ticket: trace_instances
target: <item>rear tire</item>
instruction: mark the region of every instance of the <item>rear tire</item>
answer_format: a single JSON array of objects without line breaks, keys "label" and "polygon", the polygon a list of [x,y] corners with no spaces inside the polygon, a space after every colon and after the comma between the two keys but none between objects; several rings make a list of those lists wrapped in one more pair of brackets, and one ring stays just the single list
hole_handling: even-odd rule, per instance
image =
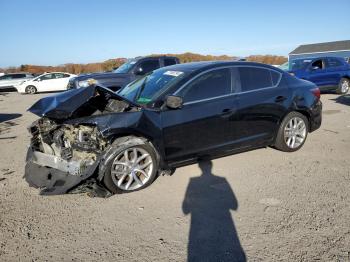
[{"label": "rear tire", "polygon": [[347,94],[349,90],[350,86],[350,80],[346,78],[342,78],[339,83],[337,88],[336,91],[338,94]]},{"label": "rear tire", "polygon": [[36,87],[32,85],[28,86],[25,88],[26,95],[27,94],[35,94],[37,91]]},{"label": "rear tire", "polygon": [[307,118],[302,114],[298,112],[292,111],[285,117],[280,125],[274,146],[277,149],[286,152],[293,152],[298,150],[302,147],[306,140],[308,133],[309,127],[309,123]]},{"label": "rear tire", "polygon": [[121,193],[125,193],[137,191],[145,188],[151,184],[156,177],[158,170],[158,159],[154,149],[146,140],[136,137],[129,136],[131,137],[125,137],[118,139],[114,142],[113,156],[106,164],[107,167],[103,177],[104,184],[113,194]]}]

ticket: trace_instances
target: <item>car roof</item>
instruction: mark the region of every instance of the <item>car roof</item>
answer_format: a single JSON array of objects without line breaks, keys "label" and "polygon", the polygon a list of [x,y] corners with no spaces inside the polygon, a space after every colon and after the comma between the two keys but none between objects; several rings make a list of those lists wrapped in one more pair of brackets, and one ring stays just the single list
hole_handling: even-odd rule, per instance
[{"label": "car roof", "polygon": [[309,57],[301,58],[291,59],[292,61],[297,60],[311,60],[322,59],[333,58],[340,59],[344,59],[343,57],[327,56],[322,56],[320,57]]},{"label": "car roof", "polygon": [[24,74],[28,74],[32,75],[32,73],[24,72],[17,72],[15,73],[5,73],[5,75],[11,75]]},{"label": "car roof", "polygon": [[69,74],[71,73],[63,72],[58,72],[54,71],[56,72],[46,72],[42,74],[55,73],[60,73]]},{"label": "car roof", "polygon": [[148,59],[152,58],[157,59],[164,58],[168,58],[179,59],[175,56],[171,56],[161,55],[158,56],[154,55],[150,55],[152,56],[141,56],[129,59],[127,60],[132,60],[139,61],[144,59]]},{"label": "car roof", "polygon": [[200,62],[195,62],[179,64],[168,66],[165,69],[177,71],[191,72],[192,71],[199,71],[225,66],[253,66],[264,67],[268,69],[272,69],[278,71],[283,71],[277,68],[270,65],[255,62],[237,61],[204,61]]}]

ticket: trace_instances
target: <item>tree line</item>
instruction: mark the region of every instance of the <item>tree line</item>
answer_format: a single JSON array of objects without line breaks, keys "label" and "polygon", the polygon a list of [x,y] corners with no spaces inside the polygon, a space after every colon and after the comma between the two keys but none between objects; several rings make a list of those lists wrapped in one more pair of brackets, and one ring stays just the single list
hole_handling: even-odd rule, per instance
[{"label": "tree line", "polygon": [[[27,72],[31,73],[40,74],[46,72],[52,72],[56,71],[63,72],[67,72],[75,74],[98,72],[102,72],[111,71],[116,68],[123,64],[127,59],[125,58],[118,58],[114,59],[110,59],[103,62],[98,63],[78,64],[73,63],[65,64],[57,66],[48,66],[32,65],[26,64],[16,67],[0,68],[0,72],[10,73],[21,72]],[[238,57],[223,55],[218,56],[210,55],[204,55],[187,52],[182,54],[165,54],[165,55],[178,57],[182,63],[201,61],[230,60],[237,59]],[[247,61],[259,62],[269,64],[279,65],[287,61],[287,58],[283,56],[267,55],[253,55],[246,57]],[[157,56],[154,54],[150,56]]]}]

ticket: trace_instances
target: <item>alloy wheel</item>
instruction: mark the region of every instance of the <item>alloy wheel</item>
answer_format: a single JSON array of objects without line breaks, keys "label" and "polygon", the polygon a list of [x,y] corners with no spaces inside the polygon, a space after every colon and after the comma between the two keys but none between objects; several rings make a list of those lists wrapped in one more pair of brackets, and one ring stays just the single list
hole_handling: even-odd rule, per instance
[{"label": "alloy wheel", "polygon": [[36,92],[36,88],[33,86],[28,86],[27,89],[27,93],[30,94],[35,94]]},{"label": "alloy wheel", "polygon": [[307,133],[306,126],[306,125],[303,119],[299,117],[292,117],[285,127],[284,132],[284,138],[285,142],[288,147],[293,149],[297,148],[301,145],[302,145],[305,139]]},{"label": "alloy wheel", "polygon": [[341,87],[341,92],[343,93],[347,93],[349,89],[349,81],[345,80],[343,82],[342,80]]},{"label": "alloy wheel", "polygon": [[153,161],[151,155],[144,149],[140,147],[135,147],[126,149],[117,155],[114,160],[112,164],[111,172],[111,176],[114,184],[119,188],[126,191],[135,190],[141,187],[147,183],[151,177],[153,170]]}]

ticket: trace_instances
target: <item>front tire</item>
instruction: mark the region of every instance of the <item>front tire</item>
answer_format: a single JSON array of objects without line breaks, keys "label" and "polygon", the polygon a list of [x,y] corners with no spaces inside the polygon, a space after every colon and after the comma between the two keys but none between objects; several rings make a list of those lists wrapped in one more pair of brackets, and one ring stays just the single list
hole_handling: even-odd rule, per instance
[{"label": "front tire", "polygon": [[350,80],[346,78],[342,78],[339,83],[338,86],[337,90],[335,91],[339,94],[347,94],[349,90],[350,86]]},{"label": "front tire", "polygon": [[109,160],[103,179],[105,186],[113,193],[122,193],[131,192],[143,189],[150,185],[154,180],[157,174],[158,168],[158,160],[154,149],[146,140],[135,137],[127,137],[121,141],[117,139],[115,142],[113,157]]},{"label": "front tire", "polygon": [[298,112],[293,111],[288,114],[283,120],[279,128],[278,133],[276,138],[275,147],[279,150],[286,152],[293,152],[298,150],[302,147],[306,140],[308,133],[309,127],[309,123],[307,118],[302,114]]},{"label": "front tire", "polygon": [[37,92],[37,88],[35,86],[31,85],[29,87],[28,85],[25,89],[26,94],[35,94]]}]

